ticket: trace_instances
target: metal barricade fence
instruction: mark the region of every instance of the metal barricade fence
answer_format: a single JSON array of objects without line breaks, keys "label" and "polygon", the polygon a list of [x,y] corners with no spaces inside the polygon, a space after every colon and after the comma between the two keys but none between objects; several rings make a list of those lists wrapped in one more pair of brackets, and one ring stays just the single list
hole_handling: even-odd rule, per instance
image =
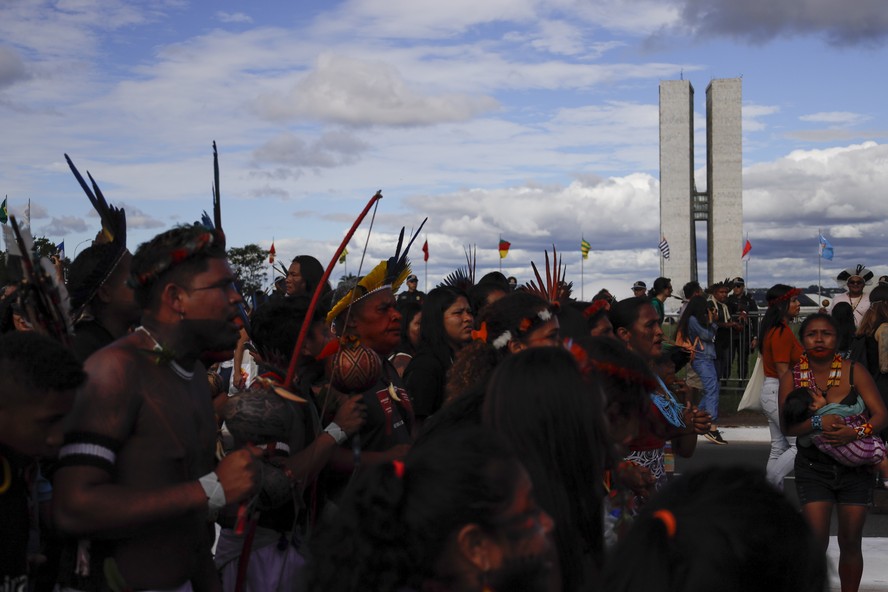
[{"label": "metal barricade fence", "polygon": [[[744,391],[752,373],[758,352],[757,347],[758,332],[760,323],[766,311],[760,310],[748,314],[748,319],[741,330],[730,328],[719,329],[720,333],[716,337],[716,366],[718,370],[721,384],[721,394],[735,394],[739,397]],[[675,314],[667,314],[667,321],[663,326],[664,332],[668,341],[674,342],[678,318]],[[797,317],[790,326],[794,333],[798,334],[798,328],[806,313]]]}]

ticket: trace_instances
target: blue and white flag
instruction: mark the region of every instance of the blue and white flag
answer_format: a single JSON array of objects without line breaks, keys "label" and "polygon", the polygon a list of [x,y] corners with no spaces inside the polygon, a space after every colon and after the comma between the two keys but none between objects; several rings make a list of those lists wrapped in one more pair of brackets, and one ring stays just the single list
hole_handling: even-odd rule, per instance
[{"label": "blue and white flag", "polygon": [[66,259],[65,258],[65,250],[64,239],[63,241],[56,245],[57,253],[60,260]]},{"label": "blue and white flag", "polygon": [[824,259],[828,260],[832,260],[834,255],[834,251],[833,247],[829,241],[820,232],[819,237],[819,255]]},{"label": "blue and white flag", "polygon": [[659,244],[659,248],[660,252],[664,259],[670,259],[670,249],[667,241],[664,235]]}]

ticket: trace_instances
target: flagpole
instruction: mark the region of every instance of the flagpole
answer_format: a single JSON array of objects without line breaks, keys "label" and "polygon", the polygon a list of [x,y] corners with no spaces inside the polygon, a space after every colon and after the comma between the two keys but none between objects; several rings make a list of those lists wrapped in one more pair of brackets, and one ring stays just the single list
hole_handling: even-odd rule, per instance
[{"label": "flagpole", "polygon": [[[424,284],[424,291],[428,294],[428,259],[427,254],[428,250],[426,249],[423,254],[424,254],[424,271],[425,275]],[[425,240],[424,244],[427,248],[427,235],[425,235]]]},{"label": "flagpole", "polygon": [[585,302],[584,295],[584,263],[585,257],[584,257],[581,252],[581,301]]},{"label": "flagpole", "polygon": [[821,280],[822,250],[823,248],[820,237],[822,236],[822,232],[820,228],[818,228],[818,289],[818,305],[822,305],[821,286],[822,281]]},{"label": "flagpole", "polygon": [[[748,284],[749,280],[749,262],[750,258],[747,253],[746,262],[745,276],[745,280]],[[748,234],[747,232],[746,238],[746,242],[744,245],[744,249],[746,244],[749,244]]]},{"label": "flagpole", "polygon": [[498,248],[499,262],[499,271],[502,272],[502,259],[503,259],[502,255],[499,251],[499,247],[502,242],[501,233],[499,236]]}]

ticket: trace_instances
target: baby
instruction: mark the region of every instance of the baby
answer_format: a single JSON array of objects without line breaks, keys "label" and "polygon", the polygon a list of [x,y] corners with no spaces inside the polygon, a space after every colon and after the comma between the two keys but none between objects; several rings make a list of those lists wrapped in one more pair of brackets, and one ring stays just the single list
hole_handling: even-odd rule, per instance
[{"label": "baby", "polygon": [[[865,405],[859,396],[853,405],[845,405],[838,403],[828,403],[823,395],[807,388],[802,387],[794,390],[788,394],[784,403],[784,419],[787,425],[799,424],[813,416],[837,415],[842,418],[845,424],[855,428],[869,421]],[[880,465],[880,472],[884,479],[888,474],[888,457],[885,444],[879,436],[872,435],[841,445],[830,444],[819,431],[809,438],[817,449],[846,466]]]}]

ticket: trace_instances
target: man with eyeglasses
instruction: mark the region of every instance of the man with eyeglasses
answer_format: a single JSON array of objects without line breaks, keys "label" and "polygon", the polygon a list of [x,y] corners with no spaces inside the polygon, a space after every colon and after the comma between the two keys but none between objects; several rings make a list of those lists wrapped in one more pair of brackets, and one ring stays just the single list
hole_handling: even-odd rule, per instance
[{"label": "man with eyeglasses", "polygon": [[259,450],[254,447],[232,452],[217,464],[215,457],[216,428],[206,371],[199,358],[203,352],[234,349],[240,331],[239,306],[243,299],[233,285],[234,276],[226,259],[223,235],[198,226],[181,226],[161,234],[139,247],[132,260],[129,282],[142,313],[140,328],[91,355],[84,364],[89,379],[75,402],[55,476],[54,509],[56,525],[66,534],[92,539],[85,560],[90,569],[77,571],[81,577],[91,573],[108,579],[100,587],[139,590],[213,591],[220,589],[210,552],[213,541],[212,517],[225,505],[246,499],[256,490]]},{"label": "man with eyeglasses", "polygon": [[840,302],[846,302],[851,306],[854,316],[855,326],[859,325],[865,313],[870,308],[870,302],[867,294],[864,293],[864,288],[873,278],[874,272],[866,268],[861,264],[847,269],[838,274],[837,281],[840,286],[845,285],[847,292],[834,297],[830,309],[830,313],[835,305]]}]

